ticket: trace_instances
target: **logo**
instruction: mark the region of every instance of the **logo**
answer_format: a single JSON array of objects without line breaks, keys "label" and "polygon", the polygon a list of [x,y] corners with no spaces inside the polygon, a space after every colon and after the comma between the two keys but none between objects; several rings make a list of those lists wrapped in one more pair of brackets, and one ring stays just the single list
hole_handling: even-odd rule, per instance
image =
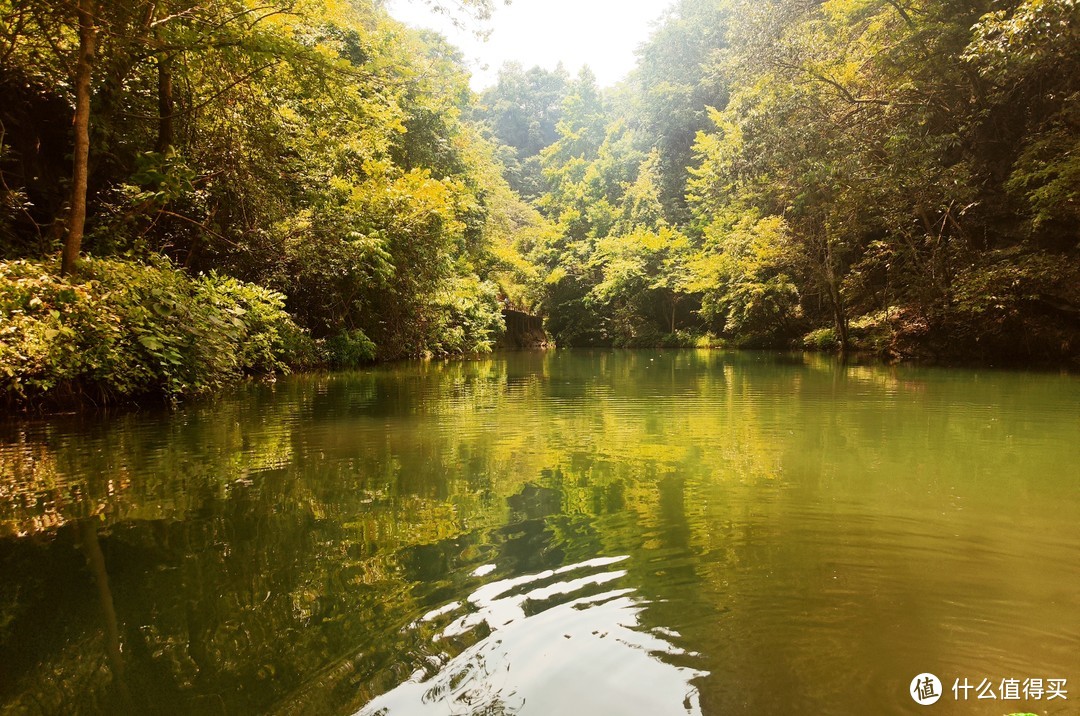
[{"label": "logo", "polygon": [[935,703],[941,698],[942,692],[942,683],[934,674],[928,673],[922,673],[912,679],[909,690],[909,692],[915,702],[921,705],[929,705]]}]

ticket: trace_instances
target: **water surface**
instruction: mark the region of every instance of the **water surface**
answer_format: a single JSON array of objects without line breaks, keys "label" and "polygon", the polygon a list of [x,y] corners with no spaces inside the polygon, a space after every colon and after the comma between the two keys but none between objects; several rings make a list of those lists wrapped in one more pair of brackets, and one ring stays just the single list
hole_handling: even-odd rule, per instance
[{"label": "water surface", "polygon": [[[709,352],[559,352],[506,355],[471,361],[402,364],[360,372],[289,378],[178,410],[0,423],[0,711],[16,713],[429,714],[625,714],[922,713],[907,692],[916,673],[938,674],[947,693],[931,710],[937,713],[1070,713],[1080,690],[1080,379],[1054,374],[845,365],[818,356]],[[949,687],[961,679],[1068,679],[1069,699],[957,702]]]}]

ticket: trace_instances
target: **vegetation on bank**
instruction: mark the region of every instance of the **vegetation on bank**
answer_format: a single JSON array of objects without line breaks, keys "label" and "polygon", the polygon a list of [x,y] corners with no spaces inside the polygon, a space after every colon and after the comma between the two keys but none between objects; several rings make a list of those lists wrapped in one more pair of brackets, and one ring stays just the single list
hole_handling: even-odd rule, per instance
[{"label": "vegetation on bank", "polygon": [[145,264],[116,260],[84,259],[77,280],[58,279],[54,267],[39,262],[17,261],[0,263],[0,309],[5,317],[0,344],[0,393],[19,401],[79,399],[101,404],[156,392],[166,398],[208,393],[241,376],[286,370],[290,365],[319,359],[317,347],[284,310],[284,297],[272,291],[216,274],[194,278],[173,269],[164,259]]},{"label": "vegetation on bank", "polygon": [[[238,375],[316,364],[339,365],[412,356],[485,351],[498,336],[503,305],[530,309],[525,283],[532,268],[518,247],[542,219],[505,184],[494,146],[466,116],[470,95],[459,53],[437,35],[409,30],[387,17],[379,2],[130,0],[29,1],[0,3],[0,232],[4,393],[13,400],[75,395],[118,398],[156,392],[170,397],[203,393]],[[87,149],[84,177],[80,178],[80,149]],[[483,15],[485,2],[466,4]]]},{"label": "vegetation on bank", "polygon": [[602,93],[587,72],[572,80],[565,72],[505,67],[497,86],[483,94],[479,111],[500,141],[512,147],[508,177],[556,225],[551,239],[533,254],[545,277],[543,305],[558,344],[680,344],[679,333],[712,334],[733,345],[869,350],[897,357],[1080,364],[1080,6],[1072,0],[827,0],[679,0],[640,51],[637,69],[621,87]]},{"label": "vegetation on bank", "polygon": [[[501,308],[544,314],[550,335],[559,345],[805,347],[827,350],[861,349],[901,357],[1080,364],[1080,7],[1072,0],[827,0],[678,0],[641,50],[637,68],[623,84],[603,91],[590,74],[506,65],[496,86],[476,96],[458,50],[433,33],[408,29],[388,17],[379,0],[110,0],[0,0],[0,340],[0,379],[9,402],[84,395],[113,399],[155,393],[171,397],[206,392],[238,376],[301,366],[488,351],[502,331]],[[481,18],[491,13],[489,0],[472,0],[461,7]]]}]

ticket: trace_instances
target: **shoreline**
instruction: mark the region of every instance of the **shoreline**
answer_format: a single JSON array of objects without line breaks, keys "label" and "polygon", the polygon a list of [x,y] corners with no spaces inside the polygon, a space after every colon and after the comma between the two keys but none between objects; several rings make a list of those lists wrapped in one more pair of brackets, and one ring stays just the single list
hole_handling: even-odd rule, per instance
[{"label": "shoreline", "polygon": [[207,405],[247,387],[270,386],[281,380],[362,372],[411,363],[438,363],[469,362],[496,359],[500,356],[568,351],[579,352],[708,352],[799,357],[812,356],[838,361],[841,365],[889,368],[928,368],[946,370],[984,370],[1041,374],[1080,375],[1080,368],[1061,363],[992,363],[981,360],[950,360],[927,357],[894,358],[870,351],[849,351],[846,355],[831,351],[805,348],[736,348],[719,346],[701,347],[682,347],[549,346],[520,348],[496,348],[487,353],[474,353],[449,356],[405,357],[372,362],[362,366],[305,368],[282,373],[246,376],[231,382],[217,392],[172,399],[151,393],[97,403],[88,398],[81,400],[68,398],[39,400],[0,406],[0,424],[30,420],[48,420],[92,415],[97,416],[145,411],[156,412],[160,410],[171,412],[187,406]]}]

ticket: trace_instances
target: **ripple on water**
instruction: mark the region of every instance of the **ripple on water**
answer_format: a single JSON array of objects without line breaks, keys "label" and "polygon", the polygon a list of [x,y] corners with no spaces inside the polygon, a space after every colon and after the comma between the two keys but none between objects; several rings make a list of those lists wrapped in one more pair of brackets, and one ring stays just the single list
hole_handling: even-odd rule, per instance
[{"label": "ripple on water", "polygon": [[628,558],[622,556],[589,560],[555,569],[491,582],[474,591],[464,602],[454,602],[428,612],[418,622],[445,623],[435,642],[486,626],[491,634],[453,658],[432,660],[432,669],[419,669],[412,678],[367,704],[356,716],[380,716],[475,713],[555,714],[646,713],[653,715],[701,713],[698,692],[692,681],[708,673],[673,664],[666,658],[685,654],[669,640],[679,635],[669,630],[644,631],[639,616],[648,604],[633,589],[618,586],[626,571],[612,568]]}]

